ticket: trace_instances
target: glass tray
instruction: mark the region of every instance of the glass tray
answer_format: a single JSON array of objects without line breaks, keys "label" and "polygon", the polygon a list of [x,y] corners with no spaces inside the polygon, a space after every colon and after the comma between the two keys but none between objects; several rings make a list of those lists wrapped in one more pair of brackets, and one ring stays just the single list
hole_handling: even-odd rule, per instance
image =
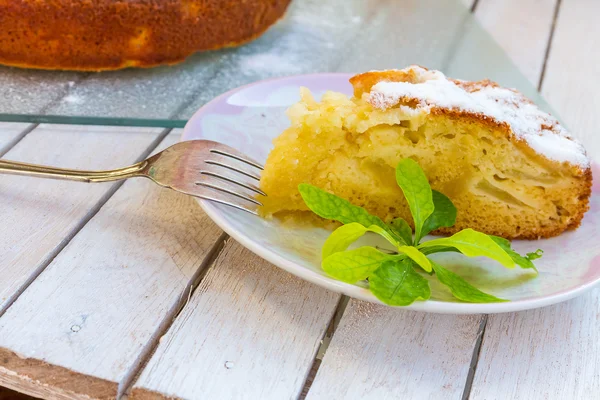
[{"label": "glass tray", "polygon": [[110,72],[91,73],[31,70],[0,66],[0,121],[167,127],[183,127],[188,119],[199,107],[220,94],[241,85],[271,77],[320,72],[361,72],[374,69],[401,68],[411,64],[417,64],[441,70],[451,77],[473,80],[489,78],[509,87],[516,87],[544,108],[549,109],[535,88],[517,69],[499,46],[475,20],[469,10],[457,0],[294,0],[285,17],[255,41],[238,48],[196,54],[181,64],[147,69],[128,69]]}]

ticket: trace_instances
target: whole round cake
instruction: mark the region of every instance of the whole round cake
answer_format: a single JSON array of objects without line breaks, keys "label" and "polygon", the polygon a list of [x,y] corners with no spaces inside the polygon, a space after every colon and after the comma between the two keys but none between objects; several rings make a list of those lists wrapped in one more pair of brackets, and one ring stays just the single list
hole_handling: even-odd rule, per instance
[{"label": "whole round cake", "polygon": [[257,37],[282,16],[291,0],[43,0],[0,0],[0,64],[30,68],[97,71],[118,69],[128,67],[147,67],[180,62],[194,52],[238,45]]}]

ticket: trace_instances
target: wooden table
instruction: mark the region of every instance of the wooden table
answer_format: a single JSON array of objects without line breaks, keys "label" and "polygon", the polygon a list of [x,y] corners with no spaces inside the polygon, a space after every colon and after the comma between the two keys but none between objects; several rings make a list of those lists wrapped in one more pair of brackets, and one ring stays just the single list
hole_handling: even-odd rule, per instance
[{"label": "wooden table", "polygon": [[[125,395],[136,399],[177,397],[190,399],[385,398],[420,399],[600,399],[600,293],[597,289],[569,302],[537,310],[509,314],[459,316],[427,314],[387,308],[349,299],[301,280],[265,262],[230,239],[205,216],[193,199],[159,188],[144,180],[95,185],[0,176],[0,385],[34,396],[67,399],[102,399]],[[593,0],[478,0],[464,0],[526,75],[539,89],[595,159],[600,159],[600,141],[596,135],[600,121],[600,2]],[[108,168],[136,161],[179,140],[180,130],[0,123],[0,155],[9,159],[79,168]]]}]

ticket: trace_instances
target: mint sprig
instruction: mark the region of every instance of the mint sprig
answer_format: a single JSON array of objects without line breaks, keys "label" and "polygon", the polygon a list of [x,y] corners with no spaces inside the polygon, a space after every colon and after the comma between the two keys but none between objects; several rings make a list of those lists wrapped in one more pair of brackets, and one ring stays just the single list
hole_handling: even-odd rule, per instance
[{"label": "mint sprig", "polygon": [[[449,198],[440,192],[431,189],[425,174],[419,165],[412,159],[404,159],[396,167],[396,180],[408,203],[413,219],[415,234],[407,221],[397,217],[388,224],[381,219],[368,213],[364,208],[353,205],[348,201],[309,184],[299,184],[299,191],[307,207],[322,218],[339,221],[343,224],[328,237],[322,249],[322,267],[326,273],[339,280],[350,283],[368,279],[371,292],[384,303],[395,306],[406,306],[417,300],[427,300],[430,296],[429,282],[420,274],[425,272],[436,276],[443,285],[447,286],[452,294],[460,301],[482,303],[506,301],[477,289],[458,275],[429,259],[427,255],[443,252],[458,252],[468,257],[484,256],[493,259],[508,269],[517,266],[538,272],[532,261],[542,256],[541,249],[523,256],[513,250],[509,240],[479,232],[469,228],[462,230],[451,236],[431,240],[421,243],[421,239],[429,233],[443,227],[451,227],[455,224],[457,211]],[[348,250],[349,246],[369,231],[385,238],[395,250],[394,254],[385,253],[369,246]]]}]

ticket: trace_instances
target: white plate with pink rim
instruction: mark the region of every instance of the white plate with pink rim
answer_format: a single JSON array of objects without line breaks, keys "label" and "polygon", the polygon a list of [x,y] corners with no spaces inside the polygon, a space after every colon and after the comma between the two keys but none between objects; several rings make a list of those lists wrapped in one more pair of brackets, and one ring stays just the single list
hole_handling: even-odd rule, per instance
[{"label": "white plate with pink rim", "polygon": [[[493,261],[481,258],[468,258],[456,253],[441,254],[440,263],[456,272],[482,290],[511,301],[499,303],[476,304],[456,301],[447,290],[434,280],[430,280],[432,293],[431,300],[416,302],[404,308],[418,311],[461,314],[510,312],[541,307],[568,300],[585,292],[600,283],[600,183],[593,186],[590,207],[583,220],[581,227],[554,238],[531,241],[513,241],[513,247],[522,254],[541,248],[544,252],[543,258],[534,261],[540,272],[537,277],[528,270],[507,269]],[[280,78],[261,81],[232,90],[216,98],[196,112],[185,127],[182,140],[206,139],[224,143],[263,163],[272,147],[272,140],[290,125],[284,111],[299,99],[299,87],[308,87],[318,99],[327,89],[352,94],[352,88],[348,81],[350,74],[337,74],[327,73]],[[200,199],[201,208],[230,236],[254,253],[281,268],[305,280],[358,299],[380,303],[364,284],[348,284],[329,277],[320,267],[320,253],[322,245],[330,232],[322,228],[291,228],[287,223],[285,227],[276,219],[268,220],[228,207]],[[600,171],[598,164],[593,164],[593,174],[599,177]]]}]

